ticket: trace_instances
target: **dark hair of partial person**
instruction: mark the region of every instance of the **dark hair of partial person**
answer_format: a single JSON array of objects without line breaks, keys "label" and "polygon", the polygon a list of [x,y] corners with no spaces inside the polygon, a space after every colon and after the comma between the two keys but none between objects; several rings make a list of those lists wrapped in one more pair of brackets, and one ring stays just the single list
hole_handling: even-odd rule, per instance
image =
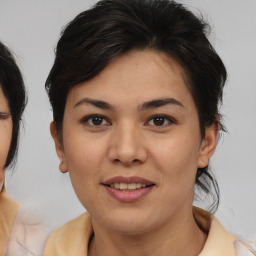
[{"label": "dark hair of partial person", "polygon": [[[80,83],[92,79],[104,69],[114,59],[131,51],[153,50],[163,52],[178,62],[184,71],[185,77],[197,108],[202,138],[205,134],[205,128],[215,123],[224,132],[219,107],[222,101],[222,94],[227,74],[224,65],[207,38],[209,26],[201,17],[197,16],[183,6],[174,1],[160,0],[102,0],[88,10],[81,13],[70,22],[63,30],[55,51],[56,57],[53,65],[45,84],[46,88],[53,110],[53,117],[56,124],[59,138],[62,144],[62,123],[67,96],[71,88]],[[196,189],[196,198],[210,198],[210,203],[206,208],[211,212],[215,212],[219,203],[219,192],[218,185],[213,175],[208,167],[198,169],[195,179]]]},{"label": "dark hair of partial person", "polygon": [[13,125],[11,143],[6,162],[5,167],[9,166],[11,164],[15,163],[18,148],[19,134],[20,129],[21,117],[27,102],[26,93],[23,80],[22,75],[10,50],[0,41],[0,88],[2,89],[3,93],[7,100],[9,107]]}]

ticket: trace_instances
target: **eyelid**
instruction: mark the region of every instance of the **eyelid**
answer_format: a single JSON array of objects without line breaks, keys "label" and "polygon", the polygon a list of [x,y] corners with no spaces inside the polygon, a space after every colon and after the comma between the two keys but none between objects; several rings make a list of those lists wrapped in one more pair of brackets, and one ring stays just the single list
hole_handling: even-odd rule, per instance
[{"label": "eyelid", "polygon": [[[168,115],[164,114],[156,114],[149,117],[145,124],[147,126],[153,126],[158,128],[162,128],[173,124],[177,124],[177,120],[174,118]],[[98,114],[91,114],[82,118],[80,122],[85,125],[92,127],[99,128],[106,126],[112,125],[111,121],[106,117],[104,115]],[[168,121],[168,124],[160,125],[161,126],[153,125],[149,124],[149,122],[153,120],[154,118],[158,118],[156,117],[162,118]],[[89,124],[88,120],[89,121],[91,118],[95,118],[93,117],[98,117],[103,119],[103,121],[107,122],[107,124],[103,124],[97,125]]]},{"label": "eyelid", "polygon": [[11,114],[6,112],[0,112],[0,118],[3,119],[8,117],[12,115]]},{"label": "eyelid", "polygon": [[88,124],[88,120],[89,120],[94,117],[99,117],[103,119],[107,122],[109,123],[106,125],[111,125],[111,123],[108,118],[107,118],[104,116],[100,114],[90,114],[90,115],[83,117],[80,122],[83,124],[87,124],[89,126],[94,127],[98,127],[98,128],[103,126],[107,126],[105,125],[97,125],[99,126],[95,125],[92,125]]},{"label": "eyelid", "polygon": [[172,117],[168,115],[162,114],[156,114],[154,115],[153,115],[149,117],[147,122],[145,123],[148,125],[149,125],[148,123],[155,118],[159,117],[162,118],[166,118],[164,119],[168,120],[169,124],[168,125],[158,126],[154,125],[154,126],[159,128],[168,126],[169,125],[173,124],[177,124],[177,120],[176,120]]}]

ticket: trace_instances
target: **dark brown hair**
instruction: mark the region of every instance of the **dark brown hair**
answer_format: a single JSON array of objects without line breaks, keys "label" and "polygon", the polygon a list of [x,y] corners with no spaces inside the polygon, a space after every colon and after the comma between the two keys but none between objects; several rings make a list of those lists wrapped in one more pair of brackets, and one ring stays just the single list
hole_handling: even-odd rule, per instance
[{"label": "dark brown hair", "polygon": [[0,41],[0,88],[2,89],[3,93],[7,100],[10,109],[12,120],[13,126],[11,143],[6,162],[5,167],[9,166],[10,164],[15,162],[15,156],[17,155],[19,134],[20,128],[21,117],[25,107],[27,101],[25,88],[21,72],[20,71],[10,50],[2,43]]}]

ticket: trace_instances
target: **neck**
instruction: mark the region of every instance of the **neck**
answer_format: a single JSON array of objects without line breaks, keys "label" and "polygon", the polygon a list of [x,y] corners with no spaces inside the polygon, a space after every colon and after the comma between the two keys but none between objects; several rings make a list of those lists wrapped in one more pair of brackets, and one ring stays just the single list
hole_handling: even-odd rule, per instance
[{"label": "neck", "polygon": [[97,222],[93,221],[94,236],[91,241],[89,251],[89,256],[101,256],[106,255],[119,256],[121,255],[126,256],[130,255],[137,256],[181,256],[185,255],[190,256],[196,256],[201,252],[205,243],[207,237],[205,233],[203,233],[197,225],[191,210],[191,215],[178,219],[174,218],[173,221],[166,223],[163,226],[146,233],[133,235],[121,234],[101,227]]}]

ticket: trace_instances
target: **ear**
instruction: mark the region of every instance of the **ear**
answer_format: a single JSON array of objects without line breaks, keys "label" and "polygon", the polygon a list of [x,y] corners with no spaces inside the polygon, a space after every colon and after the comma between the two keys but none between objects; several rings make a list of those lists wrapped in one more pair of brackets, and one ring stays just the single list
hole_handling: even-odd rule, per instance
[{"label": "ear", "polygon": [[50,125],[50,131],[55,144],[55,146],[56,152],[59,158],[60,162],[59,167],[60,171],[64,173],[68,172],[68,170],[65,157],[63,146],[59,139],[57,131],[56,123],[53,120]]},{"label": "ear", "polygon": [[205,130],[205,136],[203,140],[201,145],[199,158],[198,161],[198,168],[203,168],[207,166],[209,162],[209,160],[215,151],[217,144],[218,140],[219,128],[219,124],[217,123],[215,123],[209,127],[208,126]]}]

